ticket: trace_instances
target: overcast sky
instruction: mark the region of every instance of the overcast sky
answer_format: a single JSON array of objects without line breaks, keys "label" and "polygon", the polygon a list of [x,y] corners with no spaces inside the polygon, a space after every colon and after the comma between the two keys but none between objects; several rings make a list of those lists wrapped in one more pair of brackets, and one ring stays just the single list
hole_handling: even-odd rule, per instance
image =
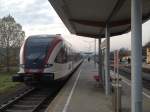
[{"label": "overcast sky", "polygon": [[[0,18],[9,14],[13,16],[17,22],[21,24],[23,27],[24,32],[25,30],[26,36],[30,35],[39,34],[63,34],[66,40],[67,40],[72,43],[75,48],[80,50],[83,51],[89,51],[93,50],[94,46],[94,39],[90,39],[73,35],[71,35],[58,16],[48,1],[48,0],[4,0],[0,0]],[[111,38],[111,49],[116,49],[124,47],[130,49],[130,33],[119,36]],[[150,21],[149,21],[143,25],[143,44],[144,44],[149,41],[150,41]]]}]

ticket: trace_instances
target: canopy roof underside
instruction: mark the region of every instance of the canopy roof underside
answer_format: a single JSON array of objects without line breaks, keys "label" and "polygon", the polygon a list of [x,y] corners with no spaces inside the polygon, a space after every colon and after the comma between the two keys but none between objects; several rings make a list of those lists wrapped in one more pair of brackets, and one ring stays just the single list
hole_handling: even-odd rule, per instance
[{"label": "canopy roof underside", "polygon": [[[130,22],[131,24],[131,0],[49,0],[51,4],[66,26],[70,32],[77,35],[82,36],[97,38],[104,37],[106,24],[110,27],[109,28],[110,36],[114,36],[123,34],[129,32],[131,27]],[[142,18],[143,22],[147,21],[150,17],[150,0],[142,0]]]}]

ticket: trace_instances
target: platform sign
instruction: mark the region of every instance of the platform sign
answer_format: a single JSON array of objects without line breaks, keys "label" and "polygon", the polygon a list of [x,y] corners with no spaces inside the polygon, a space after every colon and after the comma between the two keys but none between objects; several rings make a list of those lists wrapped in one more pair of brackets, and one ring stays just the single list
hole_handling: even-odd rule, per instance
[{"label": "platform sign", "polygon": [[[114,52],[114,73],[116,73],[118,75],[119,73],[118,74],[119,66],[119,52],[120,51],[116,50]],[[120,78],[119,77],[119,76],[116,77]]]},{"label": "platform sign", "polygon": [[146,60],[147,64],[150,64],[150,48],[147,48],[147,56]]},{"label": "platform sign", "polygon": [[121,106],[121,85],[119,83],[119,59],[120,61],[119,56],[119,52],[120,51],[116,50],[114,52],[114,71],[116,80],[115,81],[116,85],[115,83],[114,90],[116,91],[115,94],[116,98],[115,96],[116,106],[114,107],[116,107],[115,111],[116,110],[115,112],[120,112]]}]

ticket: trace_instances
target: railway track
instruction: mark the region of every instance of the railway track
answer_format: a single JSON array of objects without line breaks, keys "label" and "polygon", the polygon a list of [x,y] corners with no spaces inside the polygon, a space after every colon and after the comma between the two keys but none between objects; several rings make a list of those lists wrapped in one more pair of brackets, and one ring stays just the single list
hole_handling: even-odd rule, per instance
[{"label": "railway track", "polygon": [[[15,97],[8,101],[7,103],[0,105],[0,112],[44,112],[48,106],[49,104],[57,94],[59,91],[66,83],[69,79],[80,66],[83,63],[80,63],[74,71],[72,71],[71,75],[64,80],[65,81],[61,81],[58,83],[59,82],[52,84],[50,84],[52,85],[47,87],[49,88],[46,88],[47,86],[44,88],[31,88]],[[43,85],[42,87],[44,87]]]},{"label": "railway track", "polygon": [[56,87],[58,88],[53,87],[51,88],[41,88],[43,89],[36,88],[32,88],[25,92],[21,94],[9,101],[7,103],[0,106],[0,112],[44,112],[44,111],[47,107],[50,102],[54,97],[58,91],[59,89],[60,91],[61,86]]},{"label": "railway track", "polygon": [[[119,74],[125,77],[130,80],[131,80],[131,69],[127,67],[123,67],[119,68]],[[144,72],[143,73],[143,78],[142,76],[143,82],[143,87],[149,90],[150,90],[150,74],[148,74]],[[110,68],[113,70],[113,67]],[[148,75],[149,75],[149,76],[148,77]]]}]

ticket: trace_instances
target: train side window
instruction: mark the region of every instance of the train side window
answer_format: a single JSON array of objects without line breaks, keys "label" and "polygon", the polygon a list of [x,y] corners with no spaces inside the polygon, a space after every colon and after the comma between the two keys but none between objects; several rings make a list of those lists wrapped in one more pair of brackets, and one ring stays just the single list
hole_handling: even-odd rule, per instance
[{"label": "train side window", "polygon": [[56,57],[55,62],[58,63],[66,63],[67,61],[67,53],[65,48],[61,48],[61,49],[57,56]]}]

